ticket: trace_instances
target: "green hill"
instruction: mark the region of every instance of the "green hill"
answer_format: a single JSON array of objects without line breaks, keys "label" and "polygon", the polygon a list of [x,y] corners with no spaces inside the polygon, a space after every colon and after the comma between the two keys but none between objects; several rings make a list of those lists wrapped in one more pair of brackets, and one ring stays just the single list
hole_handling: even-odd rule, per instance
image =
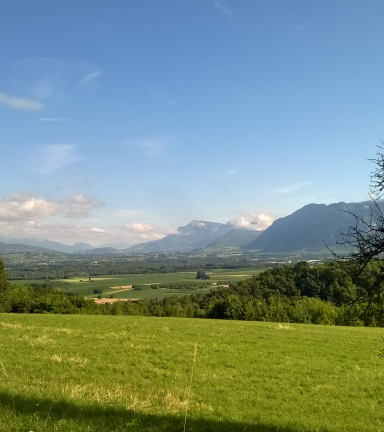
[{"label": "green hill", "polygon": [[[326,245],[330,247],[340,247],[337,243],[343,240],[343,233],[347,233],[350,226],[354,226],[356,222],[354,217],[350,213],[357,214],[367,221],[369,220],[371,212],[371,202],[351,203],[342,202],[328,205],[322,204],[311,204],[307,205],[288,216],[278,219],[255,240],[245,247],[248,249],[260,250],[273,253],[298,251],[304,249],[311,250],[317,250],[326,249]],[[384,202],[380,201],[379,204],[380,208],[384,211]]]},{"label": "green hill", "polygon": [[186,431],[256,432],[365,431],[377,432],[384,429],[383,392],[383,376],[384,360],[377,355],[383,347],[381,336],[382,329],[193,319],[72,315],[0,314],[1,355],[0,362],[0,431],[5,432],[17,431],[114,432],[164,432],[183,431],[186,417]]},{"label": "green hill", "polygon": [[231,247],[244,247],[257,238],[261,235],[262,231],[258,231],[243,229],[234,229],[216,239],[207,246],[210,247],[221,245]]}]

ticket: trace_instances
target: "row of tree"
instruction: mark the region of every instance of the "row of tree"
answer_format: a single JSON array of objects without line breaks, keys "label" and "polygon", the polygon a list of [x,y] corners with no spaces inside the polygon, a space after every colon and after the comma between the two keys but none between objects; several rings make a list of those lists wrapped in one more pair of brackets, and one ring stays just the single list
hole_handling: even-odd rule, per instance
[{"label": "row of tree", "polygon": [[376,302],[368,314],[364,314],[366,303],[360,302],[354,305],[354,300],[362,287],[368,290],[375,279],[374,274],[381,270],[377,263],[372,263],[356,277],[348,272],[341,264],[333,263],[312,267],[306,262],[301,262],[293,266],[284,266],[270,269],[258,275],[231,285],[226,288],[220,288],[207,293],[198,293],[179,298],[175,297],[135,302],[125,301],[102,305],[98,305],[92,300],[79,296],[67,295],[61,291],[48,286],[21,286],[9,284],[6,280],[3,263],[0,267],[0,312],[23,313],[100,314],[157,316],[249,320],[340,325],[359,325],[384,326],[384,302]]}]

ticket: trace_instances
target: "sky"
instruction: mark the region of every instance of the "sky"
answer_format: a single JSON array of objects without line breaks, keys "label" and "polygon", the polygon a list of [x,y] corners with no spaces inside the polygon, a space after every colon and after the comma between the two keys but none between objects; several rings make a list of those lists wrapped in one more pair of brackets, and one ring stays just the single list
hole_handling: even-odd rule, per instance
[{"label": "sky", "polygon": [[375,166],[366,159],[374,157],[384,136],[384,27],[382,23],[384,4],[383,0],[183,0],[3,0],[0,21],[1,54],[0,59],[0,237],[3,241],[25,238],[48,239],[68,244],[81,241],[96,245],[112,243],[134,244],[161,238],[193,220],[231,222],[236,226],[263,230],[277,218],[288,215],[309,203],[357,202],[368,199],[369,174]]}]

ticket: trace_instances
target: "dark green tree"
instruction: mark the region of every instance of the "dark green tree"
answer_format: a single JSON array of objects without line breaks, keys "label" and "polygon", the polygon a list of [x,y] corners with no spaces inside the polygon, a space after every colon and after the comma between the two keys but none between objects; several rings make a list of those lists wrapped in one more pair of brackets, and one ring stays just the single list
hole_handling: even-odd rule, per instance
[{"label": "dark green tree", "polygon": [[8,282],[5,269],[5,265],[3,261],[0,256],[0,293],[8,287]]},{"label": "dark green tree", "polygon": [[368,218],[349,212],[354,217],[355,221],[354,225],[350,226],[347,232],[343,234],[343,240],[338,243],[344,247],[348,247],[350,251],[345,254],[334,253],[335,258],[344,262],[349,272],[357,279],[365,273],[365,280],[369,280],[371,283],[359,284],[351,301],[352,306],[358,306],[360,312],[360,316],[369,316],[376,305],[382,304],[384,293],[384,263],[383,259],[384,247],[384,214],[380,205],[384,192],[384,152],[383,142],[382,140],[375,158],[368,159],[376,165],[370,177],[370,196],[371,200],[370,209],[370,214]]},{"label": "dark green tree", "polygon": [[225,298],[225,299],[218,302],[214,305],[210,314],[211,317],[219,319],[235,320],[239,320],[243,319],[244,313],[244,309],[241,301],[237,295],[232,294]]},{"label": "dark green tree", "polygon": [[9,286],[5,269],[5,265],[3,261],[0,256],[0,312],[4,312],[8,310],[7,303],[7,293]]},{"label": "dark green tree", "polygon": [[197,279],[202,279],[206,280],[211,278],[210,277],[206,272],[202,271],[197,271],[196,278]]}]

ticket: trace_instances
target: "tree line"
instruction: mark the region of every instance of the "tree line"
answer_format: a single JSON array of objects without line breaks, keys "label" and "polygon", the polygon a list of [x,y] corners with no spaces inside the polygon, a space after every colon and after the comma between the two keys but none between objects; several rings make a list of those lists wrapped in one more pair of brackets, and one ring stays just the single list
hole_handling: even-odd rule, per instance
[{"label": "tree line", "polygon": [[116,315],[132,315],[224,319],[267,321],[290,323],[311,323],[316,324],[384,326],[384,301],[376,302],[369,314],[363,314],[365,307],[364,301],[355,305],[354,300],[362,288],[369,290],[371,284],[375,282],[375,273],[382,271],[378,263],[372,262],[359,274],[350,273],[346,267],[336,262],[324,264],[313,267],[306,262],[300,262],[293,266],[288,265],[272,268],[251,278],[205,293],[197,293],[179,298],[173,297],[135,302],[121,301],[103,305],[96,304],[93,300],[77,295],[68,295],[48,285],[34,286],[19,286],[10,284],[5,276],[4,264],[0,260],[0,312],[23,313],[97,314]]}]

